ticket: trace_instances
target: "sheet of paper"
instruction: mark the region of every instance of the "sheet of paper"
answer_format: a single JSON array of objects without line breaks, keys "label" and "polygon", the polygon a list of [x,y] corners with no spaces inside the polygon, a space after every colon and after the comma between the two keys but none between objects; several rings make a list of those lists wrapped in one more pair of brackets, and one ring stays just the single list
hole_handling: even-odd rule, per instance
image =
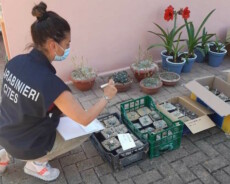
[{"label": "sheet of paper", "polygon": [[86,132],[90,133],[98,131],[104,129],[104,127],[101,122],[96,119],[87,126],[80,125]]},{"label": "sheet of paper", "polygon": [[58,125],[57,130],[63,138],[64,140],[68,140],[85,135],[102,130],[104,127],[97,119],[93,120],[89,125],[85,127],[78,123],[67,117],[61,117]]},{"label": "sheet of paper", "polygon": [[136,147],[135,143],[133,139],[129,133],[125,133],[127,134],[118,134],[118,138],[121,144],[122,148],[124,151],[129,149],[132,148]]}]

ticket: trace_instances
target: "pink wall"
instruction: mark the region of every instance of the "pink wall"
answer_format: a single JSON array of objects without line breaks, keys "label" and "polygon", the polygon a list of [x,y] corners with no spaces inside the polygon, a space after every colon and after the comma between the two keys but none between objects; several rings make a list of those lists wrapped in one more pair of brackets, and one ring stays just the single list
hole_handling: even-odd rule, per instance
[{"label": "pink wall", "polygon": [[[222,39],[226,33],[226,28],[230,27],[230,20],[229,22],[230,13],[229,9],[230,5],[230,1],[222,0],[194,0],[190,1],[186,0],[166,0],[162,1],[156,0],[118,0],[114,1],[98,0],[70,0],[66,1],[62,0],[42,0],[48,4],[48,10],[53,10],[68,20],[71,25],[72,31],[71,55],[67,60],[61,63],[54,63],[58,73],[64,80],[68,80],[69,74],[73,68],[71,60],[71,56],[79,56],[83,56],[88,59],[88,63],[92,66],[99,72],[104,72],[129,66],[134,61],[138,51],[139,43],[143,48],[147,48],[152,43],[157,43],[159,40],[146,31],[156,29],[151,22],[156,22],[165,27],[172,25],[171,23],[166,23],[163,18],[164,10],[169,4],[173,5],[177,9],[182,7],[189,6],[191,13],[191,18],[195,25],[199,25],[203,18],[210,11],[216,7],[216,11],[206,25],[209,32],[217,33]],[[31,42],[30,31],[30,26],[35,19],[31,14],[31,10],[34,4],[40,2],[40,0],[2,0],[3,13],[9,45],[11,57],[24,52],[25,45]],[[151,51],[155,60],[160,59],[159,49],[155,49]]]}]

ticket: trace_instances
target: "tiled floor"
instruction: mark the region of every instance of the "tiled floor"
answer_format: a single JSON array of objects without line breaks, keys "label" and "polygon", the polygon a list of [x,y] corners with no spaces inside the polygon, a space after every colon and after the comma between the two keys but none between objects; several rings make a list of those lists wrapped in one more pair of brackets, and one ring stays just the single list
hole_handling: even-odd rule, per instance
[{"label": "tiled floor", "polygon": [[[221,130],[215,127],[197,134],[185,136],[182,139],[181,147],[177,150],[171,151],[151,160],[147,159],[116,173],[110,167],[107,162],[102,159],[90,141],[85,142],[82,146],[74,150],[51,161],[51,165],[57,167],[61,170],[61,175],[57,180],[51,183],[63,184],[92,183],[106,183],[111,184],[115,183],[130,184],[136,183],[139,184],[151,183],[162,184],[174,184],[187,183],[193,184],[208,183],[223,183],[230,184],[230,138],[225,135]],[[175,88],[167,87],[163,87],[158,94],[152,96],[155,101],[160,101],[174,96],[187,95],[190,93],[182,86],[187,82],[198,77],[214,74],[225,78],[221,71],[230,68],[230,58],[226,58],[223,64],[217,68],[213,68],[205,64],[201,64],[195,63],[192,72],[188,74],[182,74],[180,83]],[[0,183],[7,184],[26,183],[30,184],[43,183],[47,183],[24,174],[23,171],[24,162],[17,160],[13,160],[9,166],[7,172],[1,176]],[[108,80],[106,78],[98,78],[94,87],[91,91],[85,92],[80,92],[71,85],[70,86],[76,99],[81,103],[84,108],[87,108],[94,104],[103,94],[99,87],[103,83]],[[140,90],[136,80],[129,92],[118,94],[111,102],[103,113],[119,112],[119,106],[120,102],[133,98],[139,97],[144,95]],[[0,65],[0,73],[1,79],[5,63],[3,53],[1,48]]]}]

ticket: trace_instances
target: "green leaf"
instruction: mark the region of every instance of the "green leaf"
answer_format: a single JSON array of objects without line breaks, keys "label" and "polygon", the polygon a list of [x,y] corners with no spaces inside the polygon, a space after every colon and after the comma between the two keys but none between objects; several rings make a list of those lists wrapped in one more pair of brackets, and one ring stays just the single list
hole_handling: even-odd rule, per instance
[{"label": "green leaf", "polygon": [[183,45],[178,48],[178,52],[182,50],[184,47],[184,45]]},{"label": "green leaf", "polygon": [[167,37],[167,34],[162,27],[155,23],[154,23],[161,31],[164,36]]},{"label": "green leaf", "polygon": [[205,18],[199,27],[197,32],[195,38],[197,38],[202,28],[208,19],[212,14],[215,10],[214,8]]},{"label": "green leaf", "polygon": [[150,48],[149,46],[147,50],[149,50],[155,47],[165,47],[165,48],[169,47],[163,44],[154,44],[150,46]]},{"label": "green leaf", "polygon": [[158,36],[163,36],[164,38],[164,35],[162,34],[151,31],[147,31],[150,33],[154,34]]},{"label": "green leaf", "polygon": [[158,36],[164,43],[165,44],[167,44],[167,40],[164,36],[163,34],[156,33],[152,31],[147,31]]},{"label": "green leaf", "polygon": [[191,38],[194,42],[194,33],[195,31],[193,23],[191,23],[190,26],[191,36]]},{"label": "green leaf", "polygon": [[206,37],[205,42],[206,42],[212,38],[212,37],[216,35],[214,34],[207,34]]}]

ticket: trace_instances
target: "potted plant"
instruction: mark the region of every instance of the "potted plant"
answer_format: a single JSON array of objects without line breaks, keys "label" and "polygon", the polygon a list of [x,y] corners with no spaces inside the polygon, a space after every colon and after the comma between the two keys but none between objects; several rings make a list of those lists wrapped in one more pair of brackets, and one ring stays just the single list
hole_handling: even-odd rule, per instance
[{"label": "potted plant", "polygon": [[151,76],[157,71],[158,67],[153,61],[151,56],[149,55],[147,51],[143,52],[140,46],[139,47],[139,54],[136,62],[132,64],[131,65],[130,67],[132,71],[134,74],[135,78],[139,81],[140,81],[144,78]]},{"label": "potted plant", "polygon": [[[71,76],[70,77],[73,83],[79,90],[84,91],[90,90],[93,86],[95,82],[96,76],[97,76],[96,73],[91,67],[84,65],[84,60],[82,56],[82,62],[78,65],[74,62],[73,62],[75,66],[75,69],[71,72]],[[75,60],[76,56],[74,59],[73,57],[73,61]]]},{"label": "potted plant", "polygon": [[159,74],[159,77],[165,86],[172,86],[176,85],[176,84],[180,79],[180,75],[176,73],[172,72],[163,72]]},{"label": "potted plant", "polygon": [[128,90],[128,88],[129,90],[133,81],[131,77],[130,78],[127,72],[128,71],[119,71],[121,72],[117,72],[113,74],[111,78],[112,78],[115,83],[115,87],[116,87],[118,92],[124,92]]},{"label": "potted plant", "polygon": [[163,43],[161,44],[154,44],[149,46],[148,50],[153,48],[156,47],[164,47],[162,48],[166,49],[161,52],[162,64],[163,69],[166,69],[167,71],[167,65],[166,58],[173,55],[173,51],[172,49],[174,40],[176,36],[185,26],[185,24],[177,28],[176,23],[177,25],[177,16],[178,12],[174,11],[174,9],[171,5],[165,10],[164,19],[167,21],[173,20],[174,18],[174,25],[171,31],[166,31],[159,25],[155,23],[154,24],[160,31],[160,33],[157,33],[153,31],[147,31],[157,36],[161,39]]},{"label": "potted plant", "polygon": [[145,78],[140,81],[140,86],[142,91],[147,94],[153,94],[157,93],[162,86],[163,83],[162,82],[159,78],[160,77],[155,76],[153,77],[149,77]]},{"label": "potted plant", "polygon": [[213,67],[218,67],[222,63],[223,59],[227,52],[226,48],[225,50],[225,45],[219,41],[219,40],[216,36],[216,40],[213,43],[209,45],[208,58],[208,64]]},{"label": "potted plant", "polygon": [[184,20],[186,27],[188,38],[186,41],[187,43],[187,47],[188,51],[186,52],[184,52],[183,57],[185,57],[186,61],[185,65],[183,67],[182,72],[184,72],[186,73],[191,71],[192,67],[193,64],[197,57],[195,53],[194,52],[196,45],[198,44],[202,37],[199,36],[199,34],[204,25],[208,19],[215,10],[215,9],[210,12],[205,18],[202,22],[197,31],[196,33],[194,27],[193,22],[189,22],[188,24],[187,19],[188,19],[190,15],[190,11],[187,6],[185,9],[181,9],[179,12],[179,14],[181,14],[184,19]]},{"label": "potted plant", "polygon": [[210,39],[216,34],[208,34],[205,29],[206,28],[203,28],[202,37],[201,35],[201,40],[195,47],[194,53],[197,55],[196,62],[200,63],[204,62],[205,59],[208,53],[209,48],[208,44],[210,43]]},{"label": "potted plant", "polygon": [[169,56],[166,58],[167,66],[167,70],[171,72],[178,73],[176,74],[181,74],[182,69],[185,63],[185,58],[181,57],[180,51],[183,49],[184,45],[179,45],[182,32],[181,31],[176,42],[173,43],[172,48],[173,56]]}]

